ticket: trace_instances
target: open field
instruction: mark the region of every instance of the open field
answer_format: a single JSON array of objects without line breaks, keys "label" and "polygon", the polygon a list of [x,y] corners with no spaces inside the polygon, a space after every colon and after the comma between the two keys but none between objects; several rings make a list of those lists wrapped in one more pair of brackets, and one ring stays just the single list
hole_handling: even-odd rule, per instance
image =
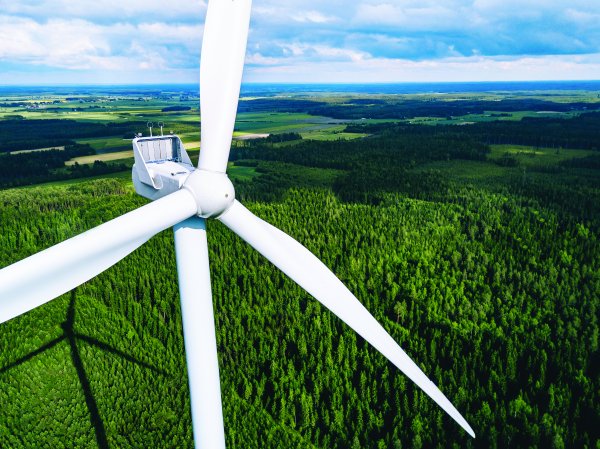
[{"label": "open field", "polygon": [[80,144],[87,144],[91,146],[98,154],[120,151],[127,148],[131,148],[131,139],[125,139],[119,136],[112,137],[90,138],[78,139],[76,142]]},{"label": "open field", "polygon": [[569,149],[543,148],[519,145],[490,145],[491,150],[490,159],[498,159],[507,154],[516,158],[521,166],[530,167],[555,165],[562,161],[575,158],[581,158],[596,154],[599,152],[588,150]]},{"label": "open field", "polygon": [[53,146],[55,147],[50,147],[42,148],[27,150],[23,150],[11,152],[12,155],[21,154],[33,153],[42,151],[55,150],[64,151],[65,147],[66,146]]},{"label": "open field", "polygon": [[[297,132],[301,134],[304,139],[324,140],[353,139],[367,136],[363,133],[351,133],[343,132],[346,125],[344,121],[335,120],[325,117],[311,116],[307,114],[272,113],[243,113],[238,116],[233,137],[239,140],[244,140],[265,137],[272,133]],[[77,143],[90,145],[100,156],[106,153],[119,153],[115,156],[103,156],[96,159],[82,158],[77,163],[90,163],[94,160],[111,161],[123,157],[123,150],[131,147],[131,141],[120,136],[109,136],[77,139]],[[185,132],[178,134],[182,140],[187,150],[200,149],[199,130],[194,132]],[[168,132],[172,128],[177,128],[177,124],[166,123],[164,131]],[[147,129],[139,129],[145,135],[149,134]],[[158,132],[155,121],[154,133]],[[197,116],[193,116],[193,121],[198,121]],[[192,123],[191,119],[186,123]]]},{"label": "open field", "polygon": [[331,119],[332,118],[311,115],[302,113],[240,113],[237,118],[234,135],[239,136],[245,134],[274,134],[292,132],[296,132],[301,134],[303,138],[310,139],[323,140],[341,138],[352,138],[359,137],[349,133],[342,136],[337,136],[345,126],[348,121]]},{"label": "open field", "polygon": [[[260,112],[242,112],[238,114],[235,129],[235,136],[292,132],[300,133],[304,139],[329,140],[362,138],[365,134],[343,133],[344,125],[353,122],[366,124],[403,121],[416,124],[439,125],[467,125],[471,123],[495,121],[518,121],[525,117],[553,117],[566,118],[576,116],[586,109],[587,105],[591,108],[600,102],[597,92],[587,91],[553,91],[513,92],[492,91],[486,92],[395,94],[375,94],[323,92],[303,92],[296,95],[272,96],[246,95],[240,103],[246,110],[251,107],[252,101],[269,102],[273,110],[260,109]],[[86,123],[137,123],[123,135],[111,135],[95,137],[82,137],[74,140],[80,143],[87,143],[98,153],[126,151],[128,143],[122,139],[135,131],[147,134],[146,122],[153,122],[158,133],[157,123],[164,122],[164,132],[173,131],[181,136],[185,143],[194,142],[188,148],[197,148],[199,137],[199,99],[195,89],[178,92],[174,89],[169,92],[157,90],[110,92],[90,89],[85,93],[54,94],[46,91],[43,96],[20,94],[0,96],[0,119],[19,116],[25,119],[68,119]],[[491,105],[522,100],[548,103],[546,110],[486,110],[480,113],[458,114],[451,113],[439,116],[418,116],[410,118],[378,118],[377,110],[382,104],[401,105],[407,103],[415,103],[457,106],[474,103],[484,101]],[[354,115],[352,119],[335,119],[328,116],[327,112],[339,112],[358,105],[365,105],[365,114]],[[294,112],[280,112],[284,110],[294,110],[293,102],[298,99],[305,103]],[[175,106],[189,108],[188,110],[163,112],[163,109]],[[323,109],[324,115],[317,115],[318,105],[329,105],[332,109]],[[568,109],[563,106],[577,101],[578,108]]]},{"label": "open field", "polygon": [[259,134],[255,133],[242,133],[237,131],[233,133],[233,139],[242,141],[245,140],[250,140],[263,138],[267,138],[270,134],[266,133]]},{"label": "open field", "polygon": [[304,139],[321,140],[339,140],[337,139],[348,140],[357,139],[368,136],[368,134],[362,133],[354,133],[344,132],[346,125],[331,125],[333,126],[323,129],[317,129],[301,132],[300,133]]},{"label": "open field", "polygon": [[[417,172],[436,170],[453,178],[468,181],[479,181],[489,184],[494,184],[494,180],[522,179],[524,168],[541,169],[558,168],[560,162],[575,158],[581,158],[596,154],[597,152],[586,150],[567,149],[559,150],[552,148],[538,148],[520,145],[490,145],[491,150],[488,161],[457,160],[443,161],[434,161],[421,165],[414,169]],[[507,154],[516,158],[519,166],[513,167],[508,167],[495,164],[499,160]]]},{"label": "open field", "polygon": [[66,166],[70,166],[76,164],[91,164],[97,161],[107,162],[110,161],[115,161],[133,158],[133,150],[124,150],[108,153],[90,155],[77,157],[70,160],[65,163]]},{"label": "open field", "polygon": [[200,141],[187,141],[189,142],[185,142],[184,145],[185,148],[188,152],[193,151],[199,151],[200,147]]},{"label": "open field", "polygon": [[[0,117],[17,114],[29,119],[53,119],[57,118],[104,122],[119,120],[140,120],[161,118],[159,119],[166,122],[182,121],[182,117],[198,117],[198,97],[190,97],[179,94],[170,94],[151,92],[144,94],[137,94],[133,92],[121,93],[96,94],[56,95],[49,94],[42,97],[16,95],[0,97],[0,101],[7,105],[0,110]],[[189,107],[189,111],[162,112],[162,109],[174,105]]]},{"label": "open field", "polygon": [[240,180],[247,181],[252,179],[258,175],[255,167],[239,166],[232,164],[234,163],[228,163],[227,174],[233,181]]},{"label": "open field", "polygon": [[496,111],[492,112],[491,111],[481,114],[471,114],[458,116],[444,117],[417,117],[404,120],[412,124],[439,125],[466,125],[479,122],[489,122],[498,120],[503,121],[518,121],[526,117],[546,117],[569,118],[576,116],[579,112],[572,111],[568,112],[536,111],[514,111],[508,112]]},{"label": "open field", "polygon": [[[88,177],[54,181],[37,184],[41,187],[64,186],[76,186],[82,183],[104,179],[114,179],[126,181],[130,181],[129,183],[125,182],[124,185],[133,192],[133,184],[131,181],[131,170],[123,170],[125,171],[115,172],[107,174]],[[32,188],[31,186],[20,186],[14,188],[20,190]]]}]

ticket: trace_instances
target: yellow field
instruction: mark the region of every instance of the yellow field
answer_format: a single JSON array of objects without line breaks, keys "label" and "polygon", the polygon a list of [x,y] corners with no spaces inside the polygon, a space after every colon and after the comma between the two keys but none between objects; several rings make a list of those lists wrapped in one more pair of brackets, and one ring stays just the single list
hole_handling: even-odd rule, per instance
[{"label": "yellow field", "polygon": [[86,164],[92,164],[97,160],[102,162],[113,161],[123,159],[133,158],[133,152],[134,151],[130,150],[116,152],[100,154],[90,155],[77,157],[70,160],[65,163],[66,166],[71,166],[77,163],[81,165]]}]

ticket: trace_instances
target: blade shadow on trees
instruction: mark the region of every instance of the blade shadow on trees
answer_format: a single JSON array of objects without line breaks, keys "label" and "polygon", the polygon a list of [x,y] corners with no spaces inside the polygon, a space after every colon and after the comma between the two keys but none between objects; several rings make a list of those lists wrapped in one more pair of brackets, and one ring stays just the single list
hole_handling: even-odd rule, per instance
[{"label": "blade shadow on trees", "polygon": [[164,376],[168,376],[168,373],[145,362],[139,360],[109,345],[94,338],[75,332],[74,328],[76,291],[72,289],[65,321],[61,323],[63,334],[15,361],[5,366],[0,368],[0,375],[31,360],[35,357],[51,349],[66,339],[69,344],[71,358],[81,385],[90,417],[90,421],[95,433],[98,449],[109,449],[106,432],[91,386],[90,382],[85,370],[79,349],[77,345],[77,340],[81,340],[104,351],[118,356],[130,362]]}]

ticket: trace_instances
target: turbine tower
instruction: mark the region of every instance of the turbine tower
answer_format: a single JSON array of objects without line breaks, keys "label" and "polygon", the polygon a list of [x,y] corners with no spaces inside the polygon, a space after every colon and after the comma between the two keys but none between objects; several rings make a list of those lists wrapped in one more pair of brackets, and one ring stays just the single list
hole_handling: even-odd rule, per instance
[{"label": "turbine tower", "polygon": [[201,112],[201,150],[197,169],[193,166],[179,138],[174,135],[139,137],[133,140],[135,163],[132,173],[135,188],[139,194],[154,201],[148,204],[0,270],[0,323],[27,312],[71,290],[112,266],[158,233],[170,227],[174,228],[175,243],[184,337],[189,380],[195,446],[204,449],[225,448],[225,442],[206,233],[206,219],[217,219],[249,244],[371,344],[415,383],[474,438],[474,431],[447,398],[408,356],[359,301],[321,261],[293,238],[256,216],[235,199],[235,192],[226,172],[240,89],[249,25],[251,0],[210,0],[205,23],[200,72]]}]

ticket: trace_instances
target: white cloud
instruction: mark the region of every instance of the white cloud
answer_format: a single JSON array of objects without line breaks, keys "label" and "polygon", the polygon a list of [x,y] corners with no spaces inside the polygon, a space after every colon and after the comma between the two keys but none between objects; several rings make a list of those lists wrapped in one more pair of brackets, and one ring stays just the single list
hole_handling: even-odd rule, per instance
[{"label": "white cloud", "polygon": [[283,79],[292,82],[344,82],[348,83],[377,82],[389,83],[400,82],[479,81],[558,80],[564,79],[573,80],[582,80],[597,79],[597,75],[600,71],[600,53],[591,55],[579,56],[550,56],[509,58],[503,57],[485,57],[477,56],[417,61],[379,58],[369,58],[359,61],[343,61],[326,63],[308,62],[296,63],[289,60],[287,64],[264,67],[252,67],[248,69],[245,77],[246,81],[274,82]]},{"label": "white cloud", "polygon": [[203,31],[203,27],[200,23],[192,25],[167,23],[161,22],[154,22],[152,23],[140,23],[136,28],[137,38],[143,41],[156,44],[175,44],[182,45],[195,52],[200,46]]},{"label": "white cloud", "polygon": [[[330,0],[326,2],[311,0],[254,0],[248,49],[248,72],[254,80],[275,81],[352,79],[357,82],[382,78],[424,80],[434,76],[467,79],[471,76],[512,77],[521,69],[524,77],[540,77],[599,78],[590,71],[597,62],[576,59],[574,55],[596,54],[600,45],[600,0]],[[125,80],[132,73],[132,79],[194,81],[197,75],[203,22],[206,9],[206,0],[98,0],[94,1],[56,0],[0,0],[0,82],[20,73],[37,71],[40,80],[45,80],[48,73],[76,73],[82,76],[95,71],[109,79]],[[538,69],[536,64],[549,63],[548,69]]]},{"label": "white cloud", "polygon": [[251,53],[247,53],[245,61],[246,66],[254,65],[261,66],[268,66],[279,65],[283,64],[282,58],[273,57],[265,56],[257,52]]},{"label": "white cloud", "polygon": [[373,26],[377,25],[396,28],[401,33],[407,30],[438,30],[470,28],[482,21],[467,2],[432,2],[424,1],[418,2],[396,1],[381,3],[363,3],[358,6],[353,21],[358,24],[364,24]]},{"label": "white cloud", "polygon": [[303,22],[322,23],[326,23],[333,22],[337,19],[332,16],[328,16],[321,13],[317,11],[312,10],[310,11],[299,12],[291,15],[292,19],[298,22],[305,23]]},{"label": "white cloud", "polygon": [[[31,19],[7,16],[0,16],[0,59],[59,68],[78,70],[92,69],[107,70],[126,70],[130,67],[149,68],[166,68],[171,66],[195,64],[196,61],[181,61],[190,55],[199,52],[202,29],[200,25],[184,25],[157,23],[141,23],[137,25],[129,23],[118,23],[107,25],[101,25],[80,19],[52,19],[42,23]],[[177,48],[183,48],[186,52],[183,56]]]},{"label": "white cloud", "polygon": [[565,9],[565,17],[572,22],[579,25],[586,26],[592,26],[597,27],[600,22],[600,7],[597,12],[589,11],[584,11],[571,8]]},{"label": "white cloud", "polygon": [[97,26],[82,20],[51,20],[44,24],[38,23],[30,19],[23,19],[11,17],[0,17],[0,58],[48,65],[66,68],[81,68],[87,65],[90,58],[96,58],[108,55],[110,51],[110,46],[104,36],[99,31]]},{"label": "white cloud", "polygon": [[253,6],[252,12],[253,16],[252,18],[254,22],[263,23],[289,24],[295,22],[303,24],[309,23],[318,24],[324,24],[339,21],[337,16],[324,11],[322,5],[317,4],[315,9],[306,9],[306,5],[296,7],[284,6],[279,2],[274,4],[274,6],[269,6],[268,3],[260,3],[256,2]]},{"label": "white cloud", "polygon": [[273,56],[267,56],[260,53],[260,50],[249,52],[246,58],[246,65],[267,65],[271,66],[278,65],[280,66],[292,63],[298,64],[302,62],[318,60],[321,64],[326,64],[333,61],[352,61],[357,62],[362,61],[372,56],[366,52],[343,48],[339,48],[325,45],[298,44],[300,43],[288,44],[283,42],[275,43],[281,50],[282,56],[277,57]]},{"label": "white cloud", "polygon": [[329,47],[327,46],[318,45],[311,48],[311,50],[315,52],[317,56],[319,56],[326,60],[350,60],[354,62],[358,62],[367,59],[370,55],[364,52],[349,49]]},{"label": "white cloud", "polygon": [[396,5],[389,3],[383,3],[379,4],[365,4],[360,6],[357,11],[355,21],[373,24],[378,24],[391,25],[400,27],[411,26],[447,26],[448,23],[452,23],[450,20],[455,18],[455,12],[439,5],[427,6],[408,7]]},{"label": "white cloud", "polygon": [[84,0],[80,1],[70,0],[2,0],[2,13],[10,15],[19,15],[36,18],[62,17],[67,18],[79,18],[95,20],[110,19],[124,20],[128,19],[151,18],[155,20],[164,20],[173,18],[202,21],[206,8],[206,2],[202,0],[171,0],[167,2],[159,0]]}]

